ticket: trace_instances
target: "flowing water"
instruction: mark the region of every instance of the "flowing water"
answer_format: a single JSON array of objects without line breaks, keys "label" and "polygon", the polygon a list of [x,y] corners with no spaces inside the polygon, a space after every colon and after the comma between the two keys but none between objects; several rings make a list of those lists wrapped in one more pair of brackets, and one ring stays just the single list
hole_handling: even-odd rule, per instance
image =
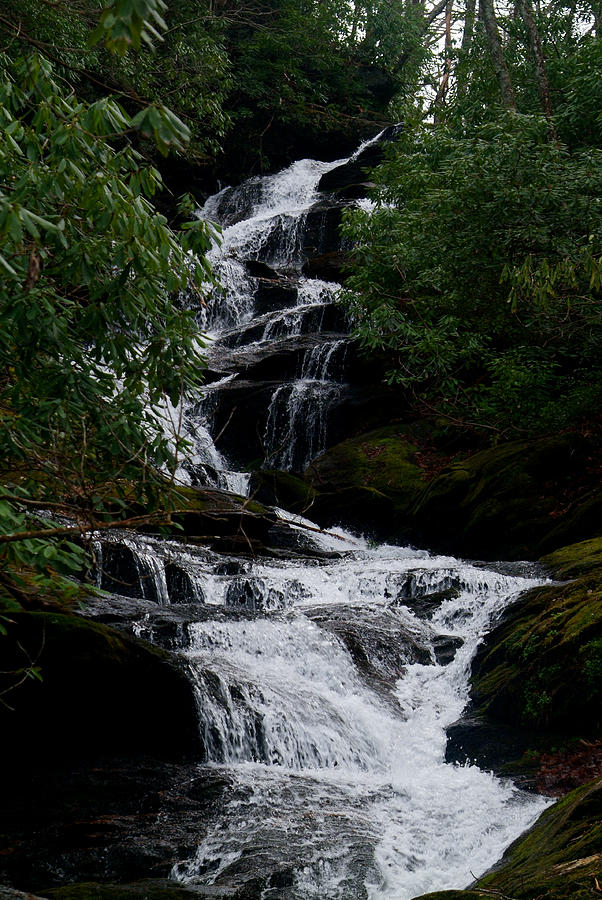
[{"label": "flowing water", "polygon": [[[536,819],[546,802],[474,766],[445,763],[446,727],[459,717],[467,701],[469,665],[479,642],[504,609],[535,581],[527,569],[489,568],[402,547],[374,546],[341,530],[322,533],[282,512],[283,524],[300,537],[303,553],[257,558],[232,557],[151,538],[133,537],[126,542],[140,581],[145,612],[134,626],[139,635],[159,641],[153,622],[153,609],[178,610],[178,628],[170,633],[169,646],[184,655],[197,692],[204,756],[199,769],[222,774],[230,781],[227,795],[209,814],[195,853],[176,862],[171,877],[224,898],[246,886],[250,898],[407,900],[426,891],[465,886],[499,858],[505,847]],[[193,481],[244,489],[244,477],[232,471],[213,441],[220,409],[237,385],[285,344],[284,377],[262,376],[264,404],[256,432],[265,465],[299,470],[328,444],[328,409],[343,385],[347,342],[341,331],[322,331],[337,286],[302,276],[304,225],[318,197],[316,187],[321,174],[338,164],[303,160],[279,175],[255,179],[238,189],[228,188],[209,200],[201,214],[224,224],[223,241],[211,252],[224,289],[204,308],[200,324],[211,336],[209,367],[213,377],[202,400],[186,412],[185,423],[195,447],[184,473]],[[265,302],[265,283],[278,302]],[[231,403],[234,422],[241,410]]]}]

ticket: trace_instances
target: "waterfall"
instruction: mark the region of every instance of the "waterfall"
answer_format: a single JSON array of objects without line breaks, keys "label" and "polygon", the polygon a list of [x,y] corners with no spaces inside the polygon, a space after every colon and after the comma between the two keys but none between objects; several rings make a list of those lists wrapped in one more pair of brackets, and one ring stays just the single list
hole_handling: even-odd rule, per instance
[{"label": "waterfall", "polygon": [[[216,410],[221,413],[228,434],[238,433],[243,443],[245,425],[237,429],[240,404],[245,405],[246,394],[236,394],[245,374],[264,367],[277,354],[283,355],[284,374],[270,372],[260,380],[266,399],[256,415],[261,437],[260,451],[264,466],[301,470],[326,446],[329,403],[340,394],[346,344],[344,315],[333,306],[339,285],[302,275],[306,221],[321,197],[316,189],[320,178],[345,160],[326,163],[303,159],[277,175],[254,178],[236,188],[226,188],[208,200],[199,215],[222,225],[221,239],[208,254],[220,283],[199,314],[199,327],[209,335],[208,364],[214,379],[206,385],[204,399],[185,412],[185,429],[193,447],[192,464],[179,473],[198,482],[224,488],[224,477],[217,474],[229,468],[224,458],[216,465],[217,450],[207,436],[216,432]],[[321,335],[326,325],[338,328],[327,341]],[[244,484],[230,475],[230,480],[238,489]]]},{"label": "waterfall", "polygon": [[[536,580],[528,568],[485,567],[404,547],[377,546],[337,528],[324,534],[311,523],[280,511],[283,523],[299,537],[302,553],[254,557],[223,556],[208,549],[152,537],[112,535],[102,540],[103,569],[114,554],[103,587],[136,599],[135,633],[173,648],[184,658],[195,688],[204,754],[195,772],[228,779],[227,797],[208,809],[195,851],[176,861],[170,876],[207,896],[287,900],[407,900],[423,892],[464,887],[499,858],[506,846],[534,821],[547,802],[473,766],[445,763],[446,728],[459,717],[467,701],[470,664],[480,640],[505,609]],[[345,323],[333,303],[337,285],[303,275],[305,230],[317,201],[319,177],[339,164],[302,160],[280,174],[258,178],[210,197],[200,215],[223,224],[222,242],[210,252],[222,286],[199,315],[199,328],[210,335],[208,382],[202,398],[182,413],[192,450],[180,473],[194,482],[244,490],[244,477],[226,457],[262,457],[264,466],[300,470],[328,444],[328,411],[344,387],[346,351]],[[171,614],[175,627],[164,630]]]},{"label": "waterfall", "polygon": [[[251,897],[394,900],[407,900],[425,891],[464,886],[498,859],[506,846],[534,821],[547,802],[473,766],[445,763],[446,727],[458,718],[466,702],[469,665],[481,637],[519,593],[536,582],[527,571],[514,574],[402,547],[369,545],[362,539],[337,530],[329,533],[308,532],[316,556],[304,559],[238,558],[151,537],[127,537],[136,570],[151,582],[139,595],[139,619],[132,625],[137,635],[166,644],[165,620],[170,608],[178,611],[166,645],[184,655],[197,693],[200,731],[206,755],[200,769],[226,776],[231,784],[226,801],[210,811],[196,853],[175,863],[170,877],[194,887],[214,886],[226,898],[258,878],[264,886]],[[123,546],[123,535],[112,535],[103,546]],[[159,604],[163,612],[156,630],[152,611]],[[308,522],[288,517],[303,532]]]}]

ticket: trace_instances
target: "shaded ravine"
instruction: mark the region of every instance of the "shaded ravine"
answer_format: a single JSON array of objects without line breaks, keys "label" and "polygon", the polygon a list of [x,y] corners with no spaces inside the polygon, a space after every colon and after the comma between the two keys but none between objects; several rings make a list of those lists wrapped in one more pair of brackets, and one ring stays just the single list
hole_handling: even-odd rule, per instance
[{"label": "shaded ravine", "polygon": [[[109,845],[83,850],[76,834],[70,856],[50,847],[35,884],[147,877],[169,878],[202,896],[252,900],[407,900],[426,891],[465,886],[499,859],[505,847],[534,821],[548,802],[473,766],[445,763],[446,728],[459,717],[467,701],[470,664],[481,639],[521,592],[538,581],[530,566],[484,566],[405,547],[372,544],[339,528],[326,532],[279,509],[281,527],[264,555],[219,553],[197,543],[132,534],[107,534],[96,548],[98,585],[112,593],[92,600],[86,614],[173,652],[193,685],[199,725],[199,759],[165,764],[165,780],[145,815],[131,816],[142,850],[131,865],[131,844],[115,853]],[[192,450],[178,474],[190,484],[245,493],[252,468],[303,469],[345,427],[353,429],[353,411],[365,400],[346,379],[352,354],[343,314],[335,304],[336,282],[315,277],[323,257],[336,252],[342,203],[318,189],[324,176],[344,164],[303,160],[282,173],[228,188],[209,200],[201,214],[222,224],[224,237],[211,256],[223,286],[201,312],[198,329],[211,337],[207,386],[203,396],[182,413]],[[92,818],[92,836],[103,833],[107,817]],[[169,736],[179,723],[162,720],[155,724]],[[109,821],[117,833],[130,814]],[[116,781],[130,777],[124,764]]]}]

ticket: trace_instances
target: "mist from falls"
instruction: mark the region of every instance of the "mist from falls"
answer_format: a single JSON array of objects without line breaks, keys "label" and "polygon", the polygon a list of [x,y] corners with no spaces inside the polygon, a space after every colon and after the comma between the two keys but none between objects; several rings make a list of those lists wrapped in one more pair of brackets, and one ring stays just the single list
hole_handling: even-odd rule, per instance
[{"label": "mist from falls", "polygon": [[[309,522],[281,513],[298,535],[305,552],[264,558],[236,557],[141,536],[124,538],[140,577],[144,613],[134,625],[138,635],[158,641],[151,612],[158,607],[179,612],[170,645],[185,657],[196,692],[205,757],[198,766],[223,773],[230,783],[227,797],[211,808],[195,854],[176,862],[170,877],[200,889],[213,886],[219,897],[233,897],[245,885],[251,898],[406,900],[428,891],[464,887],[496,861],[506,846],[533,822],[547,802],[473,766],[445,763],[446,727],[459,718],[467,701],[470,663],[481,638],[519,593],[537,581],[527,569],[476,565],[403,547],[373,545],[338,528],[322,534]],[[283,380],[262,380],[263,412],[257,427],[264,467],[301,470],[328,445],[328,410],[344,384],[347,341],[343,332],[322,330],[338,286],[302,275],[304,224],[316,200],[319,177],[339,164],[302,160],[278,175],[256,178],[238,188],[227,188],[208,201],[201,215],[223,224],[223,240],[211,253],[223,286],[202,311],[198,327],[210,335],[209,381],[203,398],[185,412],[185,426],[194,448],[181,472],[189,481],[244,492],[247,476],[231,465],[213,442],[220,409],[251,373],[285,344],[293,359]],[[235,428],[239,407],[232,402],[228,428]]]}]

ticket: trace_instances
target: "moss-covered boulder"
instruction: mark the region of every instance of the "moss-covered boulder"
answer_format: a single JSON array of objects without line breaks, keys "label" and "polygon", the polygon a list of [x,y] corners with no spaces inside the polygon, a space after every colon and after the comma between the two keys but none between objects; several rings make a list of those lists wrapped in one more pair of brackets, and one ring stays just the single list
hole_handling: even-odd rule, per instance
[{"label": "moss-covered boulder", "polygon": [[582,540],[602,533],[602,495],[597,479],[584,482],[584,475],[592,450],[591,443],[580,435],[561,435],[534,441],[511,442],[487,449],[452,464],[431,480],[413,509],[414,525],[419,538],[439,551],[482,559],[532,559],[571,541]]},{"label": "moss-covered boulder", "polygon": [[289,472],[278,470],[260,470],[252,474],[250,482],[250,496],[257,501],[282,508],[299,515],[311,515],[311,511],[317,492],[301,478]]},{"label": "moss-covered boulder", "polygon": [[542,815],[532,830],[513,844],[504,855],[498,869],[480,880],[479,887],[497,891],[508,896],[523,898],[544,897],[549,900],[585,900],[600,892],[600,879],[602,875],[602,778],[597,780],[570,793]]},{"label": "moss-covered boulder", "polygon": [[582,576],[573,582],[540,587],[529,591],[490,634],[473,664],[472,683],[473,703],[480,713],[506,723],[583,736],[597,736],[602,729],[602,572],[598,571]]},{"label": "moss-covered boulder", "polygon": [[418,461],[416,445],[410,440],[408,430],[402,426],[388,426],[341,442],[313,461],[303,477],[315,493],[314,502],[308,514],[324,525],[341,524],[356,527],[380,537],[402,539],[411,537],[411,508],[427,483],[423,468]]},{"label": "moss-covered boulder", "polygon": [[448,890],[432,892],[414,899],[417,900],[484,900],[484,897],[493,896],[489,893],[476,890]]},{"label": "moss-covered boulder", "polygon": [[177,758],[201,755],[194,691],[181,663],[175,655],[98,623],[88,621],[78,615],[48,612],[10,614],[6,635],[0,637],[2,703],[0,707],[0,755],[8,764],[45,766],[55,762],[134,753]]},{"label": "moss-covered boulder", "polygon": [[480,900],[494,896],[527,900],[542,898],[549,900],[588,900],[600,894],[600,880],[602,876],[602,778],[574,791],[543,813],[533,828],[511,846],[495,869],[478,880],[478,884],[465,891],[446,891],[427,894],[415,900]]},{"label": "moss-covered boulder", "polygon": [[[309,541],[305,541],[296,529],[274,509],[264,504],[268,501],[302,513],[314,494],[303,482],[286,472],[267,473],[263,480],[260,473],[252,484],[251,497],[244,497],[220,490],[185,486],[179,486],[171,500],[175,508],[161,532],[212,548],[219,552],[247,555],[324,555]],[[148,532],[157,532],[156,527],[142,528]],[[285,493],[287,504],[282,503]]]},{"label": "moss-covered boulder", "polygon": [[449,437],[445,441],[432,423],[416,422],[388,426],[342,441],[317,458],[304,473],[304,480],[316,494],[308,514],[324,525],[341,524],[362,529],[382,539],[411,542],[441,552],[479,559],[534,559],[569,542],[602,534],[602,492],[592,468],[592,458],[597,452],[591,440],[575,433],[533,440],[509,442],[470,454],[463,448],[463,456],[450,463],[450,455],[459,449]]},{"label": "moss-covered boulder", "polygon": [[592,539],[563,547],[541,558],[541,562],[553,575],[561,579],[574,579],[597,571],[602,572],[602,537]]}]

